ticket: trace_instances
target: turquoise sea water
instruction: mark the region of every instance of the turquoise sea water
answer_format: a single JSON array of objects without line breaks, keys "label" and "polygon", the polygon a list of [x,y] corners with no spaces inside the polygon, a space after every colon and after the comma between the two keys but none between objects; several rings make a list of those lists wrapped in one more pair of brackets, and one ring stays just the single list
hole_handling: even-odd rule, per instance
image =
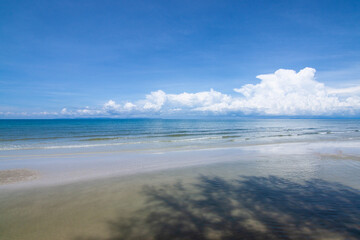
[{"label": "turquoise sea water", "polygon": [[0,120],[0,151],[31,149],[52,149],[110,147],[120,149],[177,148],[215,147],[220,146],[258,144],[289,142],[325,141],[337,141],[356,140],[360,139],[360,120],[340,119],[267,119],[223,120],[192,120],[148,119],[63,119],[59,120]]}]

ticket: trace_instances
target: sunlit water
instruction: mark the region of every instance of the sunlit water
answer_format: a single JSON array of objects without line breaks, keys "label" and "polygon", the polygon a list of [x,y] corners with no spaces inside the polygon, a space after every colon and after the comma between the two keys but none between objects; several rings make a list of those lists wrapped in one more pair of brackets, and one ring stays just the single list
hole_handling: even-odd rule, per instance
[{"label": "sunlit water", "polygon": [[0,150],[39,149],[62,149],[77,148],[112,147],[118,149],[170,148],[209,147],[223,145],[240,145],[285,142],[355,140],[360,140],[360,120],[294,119],[257,119],[235,120],[173,120],[151,119],[86,119],[72,120],[0,120]]}]

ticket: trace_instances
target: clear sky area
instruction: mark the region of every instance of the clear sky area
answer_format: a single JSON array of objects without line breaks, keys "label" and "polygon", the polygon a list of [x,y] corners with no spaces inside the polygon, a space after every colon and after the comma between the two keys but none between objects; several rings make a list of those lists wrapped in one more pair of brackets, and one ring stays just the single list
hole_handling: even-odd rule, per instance
[{"label": "clear sky area", "polygon": [[148,117],[262,116],[303,116],[360,117],[360,0],[265,1],[249,0],[225,1],[136,1],[66,1],[32,1],[0,0],[0,118]]}]

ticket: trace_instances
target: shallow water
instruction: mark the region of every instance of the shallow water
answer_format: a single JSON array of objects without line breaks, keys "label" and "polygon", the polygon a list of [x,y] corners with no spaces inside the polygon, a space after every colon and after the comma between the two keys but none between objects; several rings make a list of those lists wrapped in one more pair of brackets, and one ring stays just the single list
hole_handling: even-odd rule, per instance
[{"label": "shallow water", "polygon": [[355,160],[341,159],[313,154],[283,154],[267,156],[260,154],[251,158],[244,155],[233,155],[233,161],[164,170],[119,177],[114,177],[74,182],[70,184],[32,187],[21,189],[14,188],[2,189],[0,197],[0,229],[4,239],[175,239],[260,239],[358,239],[360,235],[360,178],[359,174],[360,162]]}]

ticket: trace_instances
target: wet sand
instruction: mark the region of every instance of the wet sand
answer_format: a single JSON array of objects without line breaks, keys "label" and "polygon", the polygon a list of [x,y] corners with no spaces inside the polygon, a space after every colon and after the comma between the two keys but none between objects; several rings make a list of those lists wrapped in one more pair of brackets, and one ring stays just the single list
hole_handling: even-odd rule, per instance
[{"label": "wet sand", "polygon": [[36,171],[35,171],[28,169],[12,169],[8,170],[0,170],[0,185],[10,184],[18,182],[30,181],[38,178],[39,177],[39,173]]},{"label": "wet sand", "polygon": [[[31,163],[25,164],[29,159],[18,154],[11,164],[3,161],[3,166],[14,167],[14,165],[32,166],[41,173],[41,177],[33,181],[3,185],[0,189],[0,230],[2,238],[11,240],[24,239],[100,239],[175,239],[258,239],[359,239],[360,229],[358,225],[360,221],[360,162],[355,159],[336,157],[338,149],[329,146],[321,149],[311,145],[311,152],[298,147],[292,149],[287,145],[279,146],[255,149],[221,149],[208,151],[171,152],[157,153],[105,154],[62,155],[51,158],[51,164],[48,164],[49,156],[44,154],[42,159],[36,158]],[[108,167],[92,164],[90,156]],[[78,159],[77,164],[69,166],[65,163]],[[343,147],[341,154],[354,153]],[[73,177],[81,173],[90,175],[87,177]],[[107,171],[116,167],[118,171]],[[143,169],[135,173],[134,168]]]}]

